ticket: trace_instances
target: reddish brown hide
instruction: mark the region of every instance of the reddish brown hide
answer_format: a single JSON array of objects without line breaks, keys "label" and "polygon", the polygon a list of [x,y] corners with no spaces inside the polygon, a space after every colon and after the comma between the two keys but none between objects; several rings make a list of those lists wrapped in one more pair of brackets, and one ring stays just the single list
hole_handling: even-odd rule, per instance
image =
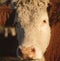
[{"label": "reddish brown hide", "polygon": [[0,25],[3,25],[4,26],[7,19],[8,17],[9,19],[9,15],[10,15],[12,11],[10,5],[8,5],[4,4],[0,6]]},{"label": "reddish brown hide", "polygon": [[54,5],[51,9],[50,15],[51,13],[50,20],[52,27],[51,26],[52,32],[51,41],[49,46],[47,52],[45,53],[46,61],[60,61],[60,0],[56,0],[55,2],[55,0],[51,0],[52,4]]}]

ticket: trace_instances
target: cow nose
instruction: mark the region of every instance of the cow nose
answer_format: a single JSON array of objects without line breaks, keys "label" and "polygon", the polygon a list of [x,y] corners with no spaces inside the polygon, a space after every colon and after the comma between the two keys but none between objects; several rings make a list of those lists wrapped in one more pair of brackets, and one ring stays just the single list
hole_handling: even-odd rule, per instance
[{"label": "cow nose", "polygon": [[17,57],[19,57],[19,58],[23,56],[20,48],[17,48]]},{"label": "cow nose", "polygon": [[28,47],[28,48],[23,47],[23,48],[20,49],[19,47],[19,52],[21,53],[19,53],[22,58],[25,59],[33,59],[34,55],[35,57],[35,52],[36,52],[35,48]]}]

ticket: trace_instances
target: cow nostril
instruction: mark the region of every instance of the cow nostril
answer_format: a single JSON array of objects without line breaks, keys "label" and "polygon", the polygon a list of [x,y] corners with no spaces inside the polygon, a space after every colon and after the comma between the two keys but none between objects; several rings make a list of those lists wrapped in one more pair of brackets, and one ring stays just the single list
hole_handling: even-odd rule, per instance
[{"label": "cow nostril", "polygon": [[35,52],[35,48],[32,48],[32,52],[36,53]]},{"label": "cow nostril", "polygon": [[17,55],[18,57],[22,57],[23,56],[22,52],[20,48],[18,48],[17,51]]}]

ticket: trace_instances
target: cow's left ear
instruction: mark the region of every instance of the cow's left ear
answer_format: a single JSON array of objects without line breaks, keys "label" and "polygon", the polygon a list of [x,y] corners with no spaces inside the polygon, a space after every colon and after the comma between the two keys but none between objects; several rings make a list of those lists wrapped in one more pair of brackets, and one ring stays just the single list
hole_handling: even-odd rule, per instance
[{"label": "cow's left ear", "polygon": [[50,3],[49,1],[47,9],[49,16],[50,18],[54,9],[54,5],[51,1]]},{"label": "cow's left ear", "polygon": [[51,1],[50,3],[49,1],[47,9],[48,13],[49,19],[50,26],[52,26],[52,21],[50,20],[53,12],[54,10],[54,5]]}]

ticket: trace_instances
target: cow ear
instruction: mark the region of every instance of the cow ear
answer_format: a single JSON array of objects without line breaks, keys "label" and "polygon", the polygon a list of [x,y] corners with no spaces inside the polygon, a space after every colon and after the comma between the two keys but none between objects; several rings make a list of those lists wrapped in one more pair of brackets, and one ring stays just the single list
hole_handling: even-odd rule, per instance
[{"label": "cow ear", "polygon": [[54,10],[54,5],[51,1],[48,5],[47,11],[48,11],[49,20],[50,26],[52,26],[52,22],[51,17]]},{"label": "cow ear", "polygon": [[49,16],[50,18],[54,9],[54,5],[51,1],[48,5],[47,11],[48,11]]}]

